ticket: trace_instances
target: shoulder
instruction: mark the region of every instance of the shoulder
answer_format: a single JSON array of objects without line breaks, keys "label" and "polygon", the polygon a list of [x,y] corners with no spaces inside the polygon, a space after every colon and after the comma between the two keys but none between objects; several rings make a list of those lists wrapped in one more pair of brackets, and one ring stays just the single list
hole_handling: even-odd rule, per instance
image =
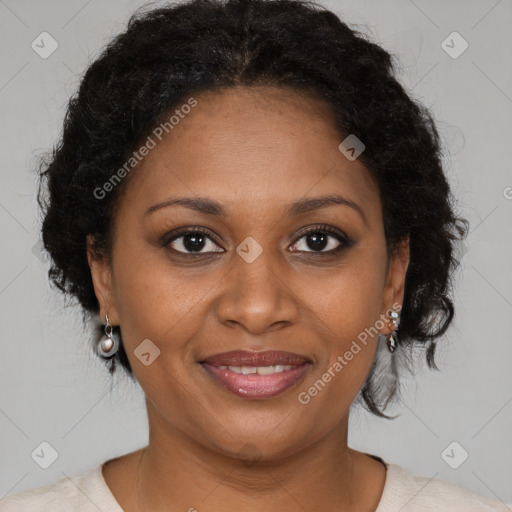
[{"label": "shoulder", "polygon": [[103,478],[101,470],[103,462],[85,472],[75,476],[63,478],[55,483],[38,487],[33,489],[10,495],[0,499],[0,512],[68,512],[72,510],[76,512],[97,512],[101,510],[105,512],[123,512],[110,491]]},{"label": "shoulder", "polygon": [[493,498],[480,495],[455,484],[435,478],[416,476],[406,469],[394,464],[387,463],[387,477],[382,497],[376,512],[394,512],[399,510],[403,512],[429,512],[441,510],[448,512],[508,512],[512,511],[512,505]]}]

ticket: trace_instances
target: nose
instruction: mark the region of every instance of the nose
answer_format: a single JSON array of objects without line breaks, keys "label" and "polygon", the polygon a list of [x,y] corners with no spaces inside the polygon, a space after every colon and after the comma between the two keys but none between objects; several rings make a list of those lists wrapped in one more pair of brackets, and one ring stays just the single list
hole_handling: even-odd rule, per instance
[{"label": "nose", "polygon": [[300,305],[300,298],[293,290],[292,276],[294,271],[290,267],[286,270],[283,263],[273,258],[269,251],[264,250],[255,260],[249,263],[237,254],[233,256],[232,269],[224,276],[222,290],[217,302],[217,315],[219,322],[232,327],[237,326],[254,335],[260,334],[294,324],[299,319]]}]

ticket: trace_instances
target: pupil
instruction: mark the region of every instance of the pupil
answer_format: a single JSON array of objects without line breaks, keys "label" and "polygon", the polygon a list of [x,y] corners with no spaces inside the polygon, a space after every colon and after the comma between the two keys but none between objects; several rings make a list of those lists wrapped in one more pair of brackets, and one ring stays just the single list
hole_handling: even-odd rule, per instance
[{"label": "pupil", "polygon": [[327,244],[327,236],[324,234],[314,233],[307,236],[308,240],[314,240],[312,244],[308,241],[308,245],[310,249],[316,250],[320,250],[325,249],[325,248]]},{"label": "pupil", "polygon": [[191,234],[184,237],[184,245],[187,250],[191,251],[198,250],[200,251],[204,246],[205,241],[204,240],[204,235],[200,234]]}]

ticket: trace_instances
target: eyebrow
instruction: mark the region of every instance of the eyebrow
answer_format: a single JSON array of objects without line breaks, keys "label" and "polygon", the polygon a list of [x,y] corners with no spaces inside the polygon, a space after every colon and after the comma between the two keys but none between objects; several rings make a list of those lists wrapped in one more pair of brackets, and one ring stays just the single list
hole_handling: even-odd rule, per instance
[{"label": "eyebrow", "polygon": [[[341,205],[349,207],[359,213],[365,223],[368,224],[367,218],[361,207],[355,202],[340,195],[333,195],[301,199],[287,206],[284,213],[289,216],[296,216],[308,212],[334,205]],[[150,207],[145,211],[144,216],[148,215],[167,207],[174,205],[179,205],[204,214],[226,218],[228,215],[227,209],[218,202],[206,197],[183,197],[181,198],[171,198]]]}]

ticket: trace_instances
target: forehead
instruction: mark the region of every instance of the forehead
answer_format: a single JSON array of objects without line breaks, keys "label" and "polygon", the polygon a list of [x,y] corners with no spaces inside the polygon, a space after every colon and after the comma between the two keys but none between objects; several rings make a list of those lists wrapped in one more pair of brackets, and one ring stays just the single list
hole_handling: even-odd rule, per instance
[{"label": "forehead", "polygon": [[227,206],[251,208],[291,202],[305,196],[342,193],[354,200],[379,208],[377,187],[369,172],[359,160],[349,161],[339,150],[339,145],[345,137],[336,130],[333,115],[327,103],[307,94],[288,88],[239,86],[234,88],[202,93],[193,97],[198,103],[188,114],[181,114],[179,123],[159,140],[153,136],[156,145],[137,167],[127,191],[132,206],[137,203],[149,204],[164,200],[169,195],[203,196],[208,195]]}]

